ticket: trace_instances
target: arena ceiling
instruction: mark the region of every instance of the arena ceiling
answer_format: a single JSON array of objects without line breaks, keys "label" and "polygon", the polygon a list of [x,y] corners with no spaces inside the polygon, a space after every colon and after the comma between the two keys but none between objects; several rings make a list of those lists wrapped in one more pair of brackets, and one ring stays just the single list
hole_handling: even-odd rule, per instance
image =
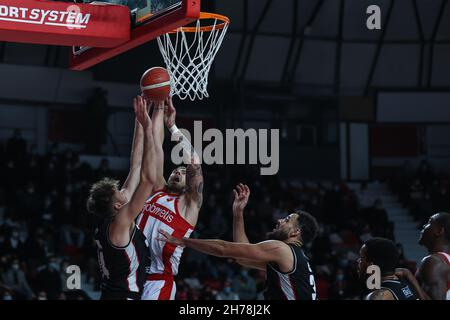
[{"label": "arena ceiling", "polygon": [[[216,59],[212,76],[216,78],[289,85],[296,84],[307,92],[321,92],[325,94],[357,95],[366,94],[373,88],[403,88],[420,89],[450,87],[450,5],[447,0],[244,0],[216,0],[207,2],[208,9],[229,16],[232,21],[229,32]],[[155,44],[150,43],[94,68],[95,77],[103,80],[134,81],[146,67],[162,62]],[[3,63],[42,65],[54,67],[66,67],[67,48],[7,43],[0,43],[0,58]],[[366,26],[366,8],[371,5],[377,5],[381,8],[382,30],[368,30]]]}]

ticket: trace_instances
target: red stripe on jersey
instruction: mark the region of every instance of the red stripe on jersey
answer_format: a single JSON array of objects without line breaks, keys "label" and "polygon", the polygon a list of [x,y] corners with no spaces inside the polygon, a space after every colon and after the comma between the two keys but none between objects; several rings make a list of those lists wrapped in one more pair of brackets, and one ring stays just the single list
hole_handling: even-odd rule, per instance
[{"label": "red stripe on jersey", "polygon": [[290,286],[294,296],[295,300],[298,300],[297,293],[296,295],[295,287],[291,278],[291,275],[288,275],[288,278]]},{"label": "red stripe on jersey", "polygon": [[[139,224],[139,228],[143,233],[149,216],[148,212],[146,212],[143,210],[141,214],[142,214],[141,220]],[[154,204],[157,200],[163,196],[164,196],[164,193],[157,194],[157,192],[155,192],[149,203],[152,204]]]},{"label": "red stripe on jersey", "polygon": [[[163,249],[162,254],[163,263],[164,267],[164,271],[163,273],[167,274],[171,274],[173,273],[172,269],[172,265],[170,260],[173,255],[174,251],[176,250],[177,246],[174,245],[166,242]],[[186,230],[180,230],[178,229],[173,231],[172,236],[176,238],[180,238],[184,236],[186,232]]]},{"label": "red stripe on jersey", "polygon": [[170,300],[171,298],[171,294],[173,287],[173,281],[167,280],[166,279],[158,297],[158,300]]},{"label": "red stripe on jersey", "polygon": [[278,284],[279,290],[281,291],[286,298],[287,299],[288,299],[287,295],[285,293],[282,289],[281,277],[277,272]]},{"label": "red stripe on jersey", "polygon": [[437,252],[438,255],[441,256],[446,263],[446,264],[450,266],[450,257],[446,256],[448,255],[442,252]]},{"label": "red stripe on jersey", "polygon": [[147,274],[146,280],[149,281],[174,281],[174,277],[173,275],[165,274]]},{"label": "red stripe on jersey", "polygon": [[127,253],[126,250],[123,250],[124,253],[127,258],[128,262],[128,276],[126,278],[128,290],[131,292],[130,284],[128,279],[131,273],[131,262],[130,258]]},{"label": "red stripe on jersey", "polygon": [[143,233],[149,216],[148,213],[142,213],[142,217],[140,222],[139,224],[139,228]]},{"label": "red stripe on jersey", "polygon": [[175,200],[174,205],[176,213],[181,216],[179,213],[179,209],[178,207],[179,199],[181,198],[177,197]]}]

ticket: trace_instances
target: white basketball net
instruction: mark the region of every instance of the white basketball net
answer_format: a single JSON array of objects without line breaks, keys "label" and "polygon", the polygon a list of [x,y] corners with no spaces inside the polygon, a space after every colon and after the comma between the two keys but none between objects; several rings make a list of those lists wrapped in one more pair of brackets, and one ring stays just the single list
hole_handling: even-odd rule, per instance
[{"label": "white basketball net", "polygon": [[171,96],[176,95],[183,100],[189,97],[192,101],[209,97],[207,90],[209,71],[216,55],[221,45],[228,28],[228,22],[221,28],[216,26],[222,21],[213,18],[214,23],[211,31],[201,31],[201,20],[197,20],[196,25],[196,30],[192,33],[193,39],[189,41],[186,37],[185,31],[181,28],[177,29],[174,33],[169,33],[158,37],[158,45],[165,62],[167,69],[171,79]]}]

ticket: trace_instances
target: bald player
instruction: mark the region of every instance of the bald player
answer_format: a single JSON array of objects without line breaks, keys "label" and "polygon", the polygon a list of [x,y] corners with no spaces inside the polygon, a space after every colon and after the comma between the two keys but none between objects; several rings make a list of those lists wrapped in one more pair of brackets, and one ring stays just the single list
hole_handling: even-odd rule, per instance
[{"label": "bald player", "polygon": [[416,274],[416,277],[421,286],[431,299],[436,300],[450,300],[450,213],[443,212],[439,212],[430,217],[429,221],[424,225],[419,239],[419,243],[427,248],[429,255],[423,258]]}]

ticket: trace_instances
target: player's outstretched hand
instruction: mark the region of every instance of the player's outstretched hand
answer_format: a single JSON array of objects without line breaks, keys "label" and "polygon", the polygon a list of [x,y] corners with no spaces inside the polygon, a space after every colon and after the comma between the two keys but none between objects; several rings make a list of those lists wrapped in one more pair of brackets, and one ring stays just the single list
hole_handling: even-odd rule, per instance
[{"label": "player's outstretched hand", "polygon": [[171,97],[169,97],[169,98],[165,100],[166,109],[165,112],[165,116],[164,118],[166,126],[169,128],[173,127],[175,124],[176,114],[176,110],[174,106],[173,107],[173,102]]},{"label": "player's outstretched hand", "polygon": [[181,239],[176,238],[171,235],[165,231],[161,229],[158,230],[158,231],[160,235],[157,239],[159,241],[163,241],[172,244],[176,246],[184,246],[181,240]]},{"label": "player's outstretched hand", "polygon": [[250,194],[250,190],[248,186],[244,184],[240,183],[239,183],[233,191],[234,196],[233,209],[233,213],[237,214],[238,213],[243,213],[243,211],[246,206],[247,205]]},{"label": "player's outstretched hand", "polygon": [[133,99],[133,106],[137,121],[142,125],[144,129],[151,128],[152,123],[149,115],[147,109],[147,101],[141,96],[137,96],[137,97]]},{"label": "player's outstretched hand", "polygon": [[140,95],[146,103],[147,105],[146,109],[147,113],[149,113],[151,108],[154,103],[154,101],[148,99],[142,94]]}]

